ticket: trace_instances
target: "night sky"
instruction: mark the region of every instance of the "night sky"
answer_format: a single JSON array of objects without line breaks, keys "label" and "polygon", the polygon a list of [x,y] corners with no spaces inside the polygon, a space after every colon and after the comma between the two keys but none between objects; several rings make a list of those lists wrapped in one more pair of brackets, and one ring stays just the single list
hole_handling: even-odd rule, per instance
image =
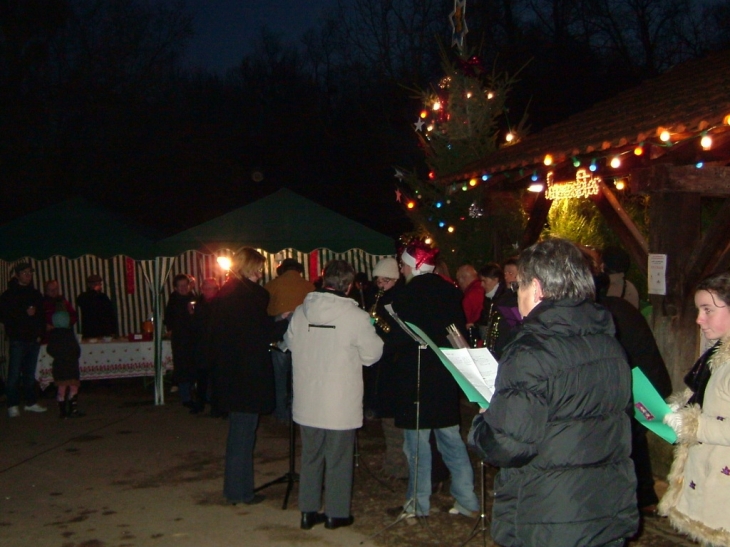
[{"label": "night sky", "polygon": [[188,51],[188,61],[191,67],[200,67],[214,72],[222,73],[239,63],[244,55],[251,50],[251,44],[259,36],[262,26],[280,35],[288,42],[296,42],[303,32],[316,25],[317,19],[329,9],[337,4],[337,0],[269,0],[265,1],[245,0],[188,0],[188,6],[194,17],[194,26],[195,36]]}]

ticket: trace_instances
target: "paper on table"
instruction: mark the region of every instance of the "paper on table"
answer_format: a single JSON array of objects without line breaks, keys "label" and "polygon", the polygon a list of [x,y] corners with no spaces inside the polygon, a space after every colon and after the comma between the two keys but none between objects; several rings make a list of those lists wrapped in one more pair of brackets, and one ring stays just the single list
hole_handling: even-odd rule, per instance
[{"label": "paper on table", "polygon": [[[482,374],[476,371],[476,385],[447,357],[442,349],[438,348],[432,340],[419,327],[409,322],[404,323],[424,340],[429,347],[433,350],[455,379],[467,397],[469,401],[476,403],[483,408],[487,408],[494,389],[493,382],[490,390],[487,386],[487,381],[484,379],[489,377],[490,373]],[[469,351],[477,352],[480,357],[479,361],[483,361],[483,354],[482,350],[456,349],[458,350],[447,349],[447,351],[461,352],[462,358],[465,353],[467,359],[471,361],[471,367],[478,368]],[[496,362],[495,360],[494,375],[496,378]],[[487,348],[482,349],[488,352]]]},{"label": "paper on table", "polygon": [[638,367],[632,368],[634,406],[635,418],[643,425],[668,442],[674,444],[677,439],[676,434],[672,428],[663,423],[663,417],[672,411],[662,398],[642,371]]}]

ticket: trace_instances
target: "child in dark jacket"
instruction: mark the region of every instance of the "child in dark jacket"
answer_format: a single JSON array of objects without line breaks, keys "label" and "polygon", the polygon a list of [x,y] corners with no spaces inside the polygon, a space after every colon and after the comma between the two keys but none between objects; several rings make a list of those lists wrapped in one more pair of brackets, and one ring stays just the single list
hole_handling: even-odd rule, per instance
[{"label": "child in dark jacket", "polygon": [[70,317],[67,311],[58,311],[53,314],[52,321],[54,329],[49,332],[48,339],[47,353],[53,358],[52,369],[53,379],[58,388],[57,397],[61,420],[70,417],[78,417],[83,415],[78,410],[78,392],[80,385],[79,359],[81,354],[81,348],[73,331],[70,327]]}]

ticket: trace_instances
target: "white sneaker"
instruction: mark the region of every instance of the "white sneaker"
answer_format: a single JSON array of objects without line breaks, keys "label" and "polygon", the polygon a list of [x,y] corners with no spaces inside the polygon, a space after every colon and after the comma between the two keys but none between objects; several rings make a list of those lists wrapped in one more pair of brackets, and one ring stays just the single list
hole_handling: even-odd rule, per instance
[{"label": "white sneaker", "polygon": [[24,410],[27,411],[39,413],[47,412],[47,408],[42,406],[37,403],[30,406],[25,405]]},{"label": "white sneaker", "polygon": [[19,408],[18,406],[10,406],[12,407],[8,407],[8,415],[10,418],[17,417],[20,415]]}]

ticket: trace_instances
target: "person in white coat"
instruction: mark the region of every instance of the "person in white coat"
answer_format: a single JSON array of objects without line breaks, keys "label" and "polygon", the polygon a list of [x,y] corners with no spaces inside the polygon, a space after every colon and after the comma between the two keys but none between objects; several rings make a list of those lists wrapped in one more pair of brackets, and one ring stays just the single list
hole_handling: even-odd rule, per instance
[{"label": "person in white coat", "polygon": [[[371,323],[369,314],[358,307],[356,302],[346,296],[355,276],[353,268],[345,261],[333,260],[324,267],[322,288],[307,295],[303,303],[294,312],[284,339],[292,354],[293,386],[293,420],[301,426],[302,450],[299,489],[299,507],[302,513],[301,529],[311,529],[314,525],[324,522],[326,528],[332,529],[351,525],[354,520],[350,510],[352,487],[355,431],[363,425],[363,386],[362,365],[368,366],[378,361],[382,354],[383,343]],[[322,485],[324,479],[325,512],[319,512],[322,506]]]},{"label": "person in white coat", "polygon": [[670,406],[676,411],[665,416],[665,420],[677,433],[678,441],[672,466],[668,477],[669,487],[658,507],[659,514],[667,516],[674,527],[705,546],[730,546],[730,427],[730,271],[708,277],[698,285],[695,295],[695,304],[698,310],[697,323],[708,340],[716,342],[697,362],[684,379],[688,387],[685,391],[670,398]]}]

